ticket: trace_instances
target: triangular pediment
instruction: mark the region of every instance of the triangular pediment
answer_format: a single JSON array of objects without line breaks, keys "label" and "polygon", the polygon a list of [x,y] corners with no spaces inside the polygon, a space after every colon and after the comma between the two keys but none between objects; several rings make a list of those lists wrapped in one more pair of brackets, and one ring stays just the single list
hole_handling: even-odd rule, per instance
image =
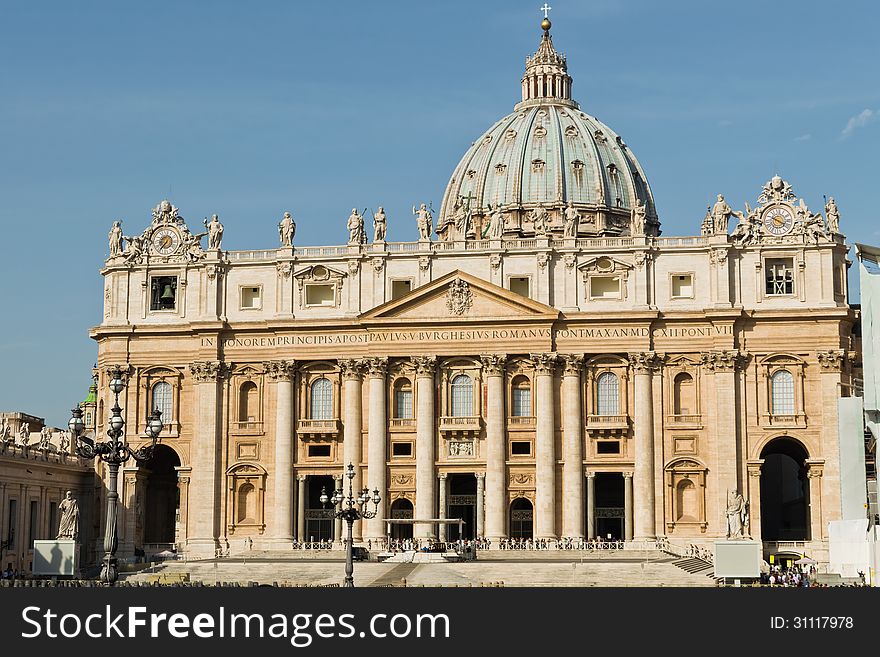
[{"label": "triangular pediment", "polygon": [[376,307],[361,316],[362,321],[387,319],[421,321],[425,320],[460,321],[520,318],[554,320],[560,315],[558,310],[542,303],[527,298],[472,275],[457,270],[416,289],[404,296]]}]

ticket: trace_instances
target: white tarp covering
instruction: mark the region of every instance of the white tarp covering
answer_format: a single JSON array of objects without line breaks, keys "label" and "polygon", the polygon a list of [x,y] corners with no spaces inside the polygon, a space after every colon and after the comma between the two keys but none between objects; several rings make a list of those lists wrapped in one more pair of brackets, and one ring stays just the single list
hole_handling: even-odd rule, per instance
[{"label": "white tarp covering", "polygon": [[841,520],[857,520],[867,517],[866,500],[867,495],[863,409],[861,397],[846,397],[838,399],[838,440],[840,464]]}]

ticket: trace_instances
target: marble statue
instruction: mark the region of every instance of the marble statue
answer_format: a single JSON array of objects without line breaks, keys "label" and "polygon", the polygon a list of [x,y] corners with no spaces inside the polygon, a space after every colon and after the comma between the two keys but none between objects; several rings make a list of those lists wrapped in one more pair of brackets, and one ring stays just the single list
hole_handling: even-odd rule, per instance
[{"label": "marble statue", "polygon": [[644,236],[645,234],[647,207],[640,199],[636,199],[636,202],[631,211],[631,215],[630,220],[631,224],[630,231],[631,236]]},{"label": "marble statue", "polygon": [[417,217],[417,224],[419,232],[419,241],[429,241],[432,228],[432,217],[431,213],[427,208],[425,203],[421,203],[418,210],[413,206],[412,211],[413,215]]},{"label": "marble statue", "polygon": [[549,216],[546,209],[541,204],[537,208],[533,209],[530,215],[530,219],[533,221],[535,234],[539,236],[547,234]]},{"label": "marble statue", "polygon": [[27,446],[30,440],[30,429],[27,423],[23,422],[19,428],[18,432],[19,440],[19,444],[24,447]]},{"label": "marble statue", "polygon": [[464,197],[467,202],[462,204],[456,203],[456,207],[458,208],[456,225],[459,237],[462,239],[475,236],[473,221],[473,213],[470,204],[470,198]]},{"label": "marble statue", "polygon": [[219,250],[221,245],[223,231],[224,229],[222,224],[219,220],[218,214],[213,214],[210,222],[205,220],[204,224],[208,231],[209,247],[210,250]]},{"label": "marble statue", "polygon": [[373,215],[374,225],[374,235],[373,242],[383,242],[385,241],[387,226],[387,218],[383,207],[379,206],[378,211]]},{"label": "marble statue", "polygon": [[43,427],[40,432],[39,447],[41,449],[48,449],[51,442],[51,438],[52,434],[50,429],[47,427]]},{"label": "marble statue", "polygon": [[712,208],[711,212],[713,219],[713,227],[715,235],[728,234],[728,227],[729,217],[736,216],[742,220],[743,214],[740,212],[732,210],[725,200],[722,194],[718,194],[716,202]]},{"label": "marble statue", "polygon": [[576,238],[578,230],[580,218],[579,212],[574,206],[572,201],[569,201],[564,213],[564,219],[563,238]]},{"label": "marble statue", "polygon": [[283,218],[279,224],[279,234],[280,242],[282,247],[292,247],[296,229],[296,224],[292,217],[290,212],[284,212]]},{"label": "marble statue", "polygon": [[501,206],[500,204],[493,209],[489,204],[489,220],[484,231],[483,237],[489,239],[500,239],[502,238],[505,225],[504,217]]},{"label": "marble statue", "polygon": [[758,217],[758,213],[751,209],[748,203],[746,203],[746,211],[731,234],[734,243],[744,247],[761,240],[761,222]]},{"label": "marble statue", "polygon": [[748,503],[737,490],[732,490],[728,492],[728,505],[726,510],[727,526],[727,539],[740,539],[744,538],[744,527],[747,523]]},{"label": "marble statue", "polygon": [[115,221],[108,235],[109,242],[110,256],[113,257],[121,255],[123,251],[123,233],[121,227],[121,221]]},{"label": "marble statue", "polygon": [[128,244],[124,252],[127,263],[136,262],[140,259],[143,254],[146,238],[142,236],[121,236]]},{"label": "marble statue", "polygon": [[347,221],[347,228],[349,232],[349,245],[358,245],[365,242],[364,222],[362,214],[358,213],[357,208],[352,208],[352,212]]},{"label": "marble statue", "polygon": [[60,452],[66,453],[70,445],[69,431],[62,431],[59,442]]},{"label": "marble statue", "polygon": [[72,497],[72,492],[68,490],[64,498],[59,505],[58,509],[61,515],[58,532],[56,539],[71,539],[76,540],[78,536],[79,520],[79,511],[77,501]]},{"label": "marble statue", "polygon": [[839,232],[839,222],[840,218],[838,209],[833,197],[829,197],[825,207],[827,223],[827,228],[829,233],[835,234]]},{"label": "marble statue", "polygon": [[183,240],[183,247],[182,251],[189,261],[193,263],[197,262],[205,256],[201,246],[201,238],[209,234],[209,232],[207,231],[196,234],[185,234]]},{"label": "marble statue", "polygon": [[0,442],[4,443],[8,443],[13,442],[12,428],[5,417],[0,420]]}]

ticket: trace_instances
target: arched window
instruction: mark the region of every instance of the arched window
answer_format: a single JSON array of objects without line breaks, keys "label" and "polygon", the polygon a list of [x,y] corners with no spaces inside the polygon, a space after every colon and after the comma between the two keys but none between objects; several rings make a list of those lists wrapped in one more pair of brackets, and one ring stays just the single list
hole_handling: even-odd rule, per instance
[{"label": "arched window", "polygon": [[597,379],[597,415],[619,415],[619,384],[618,377],[614,374],[610,372],[603,372]]},{"label": "arched window", "polygon": [[452,396],[451,415],[455,417],[468,417],[473,415],[473,386],[471,378],[463,373],[453,378],[451,386]]},{"label": "arched window", "polygon": [[171,384],[161,381],[154,384],[152,388],[152,397],[151,410],[157,410],[161,412],[161,418],[164,424],[171,418],[172,406],[172,389]]},{"label": "arched window", "polygon": [[413,407],[412,384],[408,379],[403,378],[398,380],[395,384],[394,401],[394,417],[401,419],[409,419],[413,418]]},{"label": "arched window", "polygon": [[795,415],[794,383],[792,374],[787,370],[777,370],[771,377],[771,403],[773,415]]},{"label": "arched window", "polygon": [[532,402],[530,382],[526,376],[518,376],[513,380],[512,387],[512,403],[511,408],[512,416],[521,417],[528,417],[532,416]]},{"label": "arched window", "polygon": [[332,385],[331,381],[325,378],[319,378],[311,385],[311,419],[319,420],[332,419],[333,409],[333,400]]},{"label": "arched window", "polygon": [[690,374],[683,372],[675,375],[673,397],[674,395],[673,406],[675,415],[685,415],[696,414],[696,400],[694,380]]},{"label": "arched window", "polygon": [[238,496],[237,523],[251,522],[255,522],[256,510],[256,495],[254,486],[248,482],[239,487]]},{"label": "arched window", "polygon": [[258,419],[258,389],[256,383],[250,381],[246,381],[241,385],[239,393],[239,422],[256,422]]}]

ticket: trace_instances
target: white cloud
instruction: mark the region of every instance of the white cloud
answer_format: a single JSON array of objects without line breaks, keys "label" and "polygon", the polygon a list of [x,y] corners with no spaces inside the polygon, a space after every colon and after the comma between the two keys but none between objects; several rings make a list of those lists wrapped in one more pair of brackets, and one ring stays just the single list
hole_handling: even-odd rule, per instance
[{"label": "white cloud", "polygon": [[857,129],[864,127],[878,118],[878,114],[877,110],[865,109],[862,112],[850,118],[841,133],[841,139],[845,139],[852,135]]},{"label": "white cloud", "polygon": [[812,139],[812,135],[809,133],[801,135],[795,138],[794,139],[795,142],[803,142],[808,141]]}]

